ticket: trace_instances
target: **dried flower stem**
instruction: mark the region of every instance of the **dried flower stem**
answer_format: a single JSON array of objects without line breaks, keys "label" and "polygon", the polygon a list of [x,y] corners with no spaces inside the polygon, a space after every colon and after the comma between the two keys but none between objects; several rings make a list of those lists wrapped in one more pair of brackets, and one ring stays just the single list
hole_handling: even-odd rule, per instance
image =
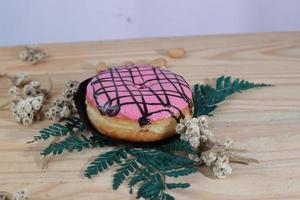
[{"label": "dried flower stem", "polygon": [[235,162],[244,164],[248,164],[252,162],[253,163],[259,163],[259,161],[255,159],[246,157],[240,156],[234,153],[235,152],[247,152],[247,150],[245,149],[241,149],[230,147],[226,147],[223,145],[217,144],[208,150],[204,151],[206,153],[220,153],[229,157],[229,159],[231,162]]},{"label": "dried flower stem", "polygon": [[10,100],[6,102],[1,105],[0,106],[0,110],[1,110],[7,106],[13,101],[11,100]]},{"label": "dried flower stem", "polygon": [[53,82],[49,74],[47,73],[46,73],[49,85],[49,89],[47,91],[47,97],[50,97],[51,94],[53,89]]},{"label": "dried flower stem", "polygon": [[176,128],[176,133],[180,134],[180,138],[190,143],[190,144],[195,150],[199,150],[199,155],[189,155],[189,158],[199,163],[199,165],[203,163],[207,166],[211,167],[215,176],[218,178],[224,178],[232,173],[232,169],[229,162],[235,162],[243,164],[248,164],[252,162],[258,163],[258,161],[254,159],[241,156],[236,153],[247,152],[247,149],[233,148],[233,141],[229,138],[222,142],[218,141],[215,136],[208,128],[208,118],[204,116],[201,116],[197,118],[193,118],[187,121],[179,123]]},{"label": "dried flower stem", "polygon": [[232,154],[233,155],[229,155],[229,160],[232,162],[234,162],[248,165],[250,163],[258,163],[260,162],[256,159],[245,157],[240,156]]}]

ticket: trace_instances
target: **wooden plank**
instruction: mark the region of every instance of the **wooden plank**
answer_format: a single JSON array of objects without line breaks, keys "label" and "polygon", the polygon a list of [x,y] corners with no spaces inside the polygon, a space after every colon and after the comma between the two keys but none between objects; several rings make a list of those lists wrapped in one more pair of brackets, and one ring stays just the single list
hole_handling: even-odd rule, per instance
[{"label": "wooden plank", "polygon": [[[228,136],[234,139],[238,147],[249,149],[249,156],[259,159],[261,163],[247,166],[234,164],[234,170],[233,175],[224,180],[211,179],[209,170],[202,168],[202,174],[185,177],[180,180],[192,183],[191,189],[171,191],[172,195],[179,199],[300,199],[300,66],[300,33],[296,32],[292,33],[267,33],[259,34],[188,37],[98,42],[89,42],[58,44],[46,44],[40,46],[48,51],[50,56],[48,61],[35,66],[26,65],[18,60],[18,53],[22,47],[0,48],[0,72],[14,73],[18,71],[27,71],[35,79],[41,80],[46,85],[46,72],[53,78],[54,86],[54,95],[62,91],[64,82],[69,79],[83,80],[95,73],[94,65],[99,61],[104,61],[110,64],[118,64],[129,60],[152,59],[163,56],[166,49],[173,47],[184,47],[188,53],[187,57],[183,59],[173,59],[167,58],[171,70],[184,76],[191,84],[224,74],[256,82],[273,83],[275,87],[253,90],[232,96],[216,110],[212,123],[215,134],[221,138]],[[12,121],[8,108],[0,112],[0,190],[11,192],[23,188],[28,189],[33,199],[133,199],[125,185],[116,192],[111,189],[111,173],[108,172],[89,180],[81,176],[85,167],[101,150],[97,149],[84,151],[80,153],[68,153],[53,159],[46,172],[41,170],[39,152],[44,144],[31,145],[25,144],[41,128],[51,122],[44,121],[25,128]],[[11,83],[6,79],[0,78],[0,104],[9,99],[7,91]]]}]

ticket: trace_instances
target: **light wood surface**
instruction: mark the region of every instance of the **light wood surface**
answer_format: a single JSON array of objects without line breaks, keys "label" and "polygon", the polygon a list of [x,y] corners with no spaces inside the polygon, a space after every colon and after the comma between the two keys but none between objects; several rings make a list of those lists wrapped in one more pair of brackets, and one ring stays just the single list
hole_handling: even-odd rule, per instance
[{"label": "light wood surface", "polygon": [[[33,66],[25,64],[18,60],[18,54],[22,47],[6,48],[0,48],[0,71],[12,73],[19,71],[29,72],[32,78],[41,80],[47,88],[46,73],[50,74],[54,83],[54,96],[62,91],[64,81],[70,79],[83,80],[95,73],[95,64],[99,61],[103,61],[109,64],[119,64],[125,61],[151,59],[163,56],[166,49],[176,47],[184,47],[187,51],[187,57],[183,59],[173,59],[167,58],[171,70],[184,76],[191,84],[210,78],[214,78],[224,74],[256,82],[273,83],[276,87],[256,89],[232,96],[215,111],[212,121],[214,133],[221,138],[228,136],[235,140],[235,144],[239,147],[249,149],[247,155],[260,160],[259,164],[244,165],[234,164],[233,174],[225,180],[212,179],[208,169],[202,168],[201,173],[179,179],[192,184],[191,188],[184,190],[176,190],[169,192],[178,199],[214,199],[218,200],[263,199],[300,199],[300,32],[292,33],[273,33],[238,35],[193,37],[96,42],[90,42],[40,45],[51,55],[46,62]],[[128,194],[128,188],[124,184],[117,192],[111,189],[111,172],[106,172],[90,180],[82,176],[83,170],[91,160],[103,150],[85,150],[79,153],[66,153],[52,160],[47,171],[43,171],[40,166],[41,162],[39,152],[45,143],[29,145],[25,143],[43,127],[47,126],[51,121],[40,122],[28,127],[24,127],[13,122],[7,107],[0,114],[0,190],[11,192],[24,188],[28,190],[33,200],[55,199],[90,199],[108,200],[119,199],[134,199],[134,195]],[[9,99],[7,91],[11,83],[6,79],[0,77],[0,105]]]}]

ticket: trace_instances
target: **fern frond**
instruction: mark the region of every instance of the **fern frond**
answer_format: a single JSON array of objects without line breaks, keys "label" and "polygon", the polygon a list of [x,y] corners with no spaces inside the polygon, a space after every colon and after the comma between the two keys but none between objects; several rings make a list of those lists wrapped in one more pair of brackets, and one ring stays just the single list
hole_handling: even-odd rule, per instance
[{"label": "fern frond", "polygon": [[202,115],[206,115],[208,114],[217,108],[217,104],[225,100],[226,97],[231,95],[236,92],[240,92],[244,90],[261,87],[266,87],[271,86],[271,85],[260,83],[262,84],[257,84],[247,81],[243,80],[235,79],[232,81],[230,76],[220,76],[216,81],[216,87],[214,88],[208,85],[203,85],[195,84],[194,87],[194,95],[193,93],[194,101],[194,116],[196,117]]},{"label": "fern frond", "polygon": [[103,171],[109,167],[117,163],[121,163],[121,160],[127,158],[127,154],[126,150],[122,147],[121,148],[115,149],[107,152],[103,154],[101,154],[92,162],[90,164],[85,171],[84,175],[89,178],[91,178],[91,176],[95,175]]},{"label": "fern frond", "polygon": [[46,140],[50,138],[51,137],[58,137],[65,136],[69,134],[74,134],[75,129],[77,129],[82,132],[83,131],[87,128],[86,127],[84,123],[78,118],[72,118],[70,119],[66,119],[66,121],[64,125],[58,123],[54,123],[47,128],[45,128],[40,131],[40,135],[36,136],[33,137],[35,138],[31,141],[27,142],[28,143],[32,143],[41,140]]},{"label": "fern frond", "polygon": [[160,196],[161,190],[162,192],[165,188],[163,181],[163,177],[158,173],[155,173],[148,178],[148,180],[144,182],[138,190],[137,193],[137,199],[141,198],[142,197],[146,199],[161,199]]},{"label": "fern frond", "polygon": [[[135,173],[131,178],[128,185],[130,188],[130,192],[132,191],[132,187],[138,183],[141,182],[140,186],[137,193],[137,198],[142,197],[146,199],[173,199],[173,197],[163,191],[167,189],[165,181],[165,176],[176,177],[184,176],[198,171],[194,165],[194,161],[190,160],[190,159],[169,153],[156,149],[127,149],[128,153],[132,156],[136,156],[136,161],[140,164],[141,168],[137,169]],[[182,185],[182,189],[183,187],[186,185]]]},{"label": "fern frond", "polygon": [[167,183],[166,186],[168,189],[175,189],[179,188],[184,189],[190,187],[190,184],[188,183]]},{"label": "fern frond", "polygon": [[175,177],[186,176],[193,173],[197,172],[199,170],[195,167],[190,167],[188,168],[184,168],[172,170],[166,172],[165,175],[171,177]]},{"label": "fern frond", "polygon": [[121,145],[120,141],[115,140],[112,138],[104,135],[98,132],[92,131],[91,132],[93,135],[90,139],[95,142],[94,143],[93,145],[101,147],[106,147],[106,146],[108,147],[119,146]]},{"label": "fern frond", "polygon": [[87,128],[84,122],[83,122],[78,118],[75,117],[73,118],[66,119],[65,126],[68,127],[69,130],[74,130],[76,128],[80,131],[82,132],[83,131]]},{"label": "fern frond", "polygon": [[182,156],[176,155],[169,153],[156,149],[128,149],[128,153],[131,155],[136,157],[138,162],[142,165],[149,165],[161,171],[166,171],[172,169],[177,169],[181,168],[185,166],[191,166],[195,163],[194,161]]},{"label": "fern frond", "polygon": [[[163,200],[175,200],[175,198],[168,194],[164,192],[162,192],[160,196],[160,199]],[[151,199],[154,200],[156,199]]]},{"label": "fern frond", "polygon": [[174,200],[174,197],[173,197],[165,192],[166,189],[175,189],[179,188],[184,189],[191,186],[187,183],[165,183],[165,179],[163,175],[159,173],[153,173],[155,174],[150,175],[148,179],[141,185],[137,192],[137,199],[142,197],[145,199],[154,200]]},{"label": "fern frond", "polygon": [[190,142],[185,141],[180,139],[179,136],[175,136],[174,138],[170,139],[165,143],[157,147],[157,149],[170,153],[179,152],[183,152],[191,154],[197,154],[198,152],[197,150],[193,149],[189,143]]},{"label": "fern frond", "polygon": [[128,186],[131,188],[138,183],[142,181],[144,181],[148,179],[153,172],[154,174],[155,170],[150,166],[144,166],[139,169],[138,169],[134,175],[133,177],[132,175],[130,182],[129,180]]},{"label": "fern frond", "polygon": [[139,170],[139,166],[135,159],[129,159],[125,161],[125,162],[121,164],[119,169],[116,172],[113,177],[113,189],[116,190],[119,188],[119,187],[130,174],[130,173],[134,173],[138,168]]},{"label": "fern frond", "polygon": [[51,144],[47,147],[41,152],[41,155],[46,156],[50,154],[56,155],[61,154],[62,154],[64,150],[72,151],[75,150],[80,151],[85,147],[90,147],[93,141],[92,141],[84,136],[85,135],[81,135],[82,140],[78,137],[74,135],[70,135],[62,141],[55,143]]}]

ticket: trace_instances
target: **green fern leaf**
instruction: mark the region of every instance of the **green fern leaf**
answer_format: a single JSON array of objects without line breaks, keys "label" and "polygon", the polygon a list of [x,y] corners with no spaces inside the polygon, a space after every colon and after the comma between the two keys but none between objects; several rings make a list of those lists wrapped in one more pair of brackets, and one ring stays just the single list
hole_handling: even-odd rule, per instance
[{"label": "green fern leaf", "polygon": [[225,100],[226,97],[231,95],[236,92],[241,92],[241,91],[250,89],[254,88],[271,86],[272,85],[264,84],[258,84],[252,83],[248,81],[243,80],[235,79],[232,81],[230,76],[220,76],[216,81],[216,87],[214,88],[208,85],[200,85],[198,84],[194,85],[194,116],[196,117],[202,115],[206,115],[208,114],[217,108],[217,104]]},{"label": "green fern leaf", "polygon": [[132,177],[128,184],[129,187],[131,188],[138,183],[142,181],[144,181],[148,179],[153,172],[154,174],[155,170],[150,166],[146,166],[142,167],[136,171],[136,173]]},{"label": "green fern leaf", "polygon": [[134,173],[139,167],[138,162],[137,164],[136,159],[129,159],[127,160],[121,164],[119,169],[118,169],[114,175],[113,180],[113,189],[116,190],[119,188],[119,187],[130,174],[130,173]]},{"label": "green fern leaf", "polygon": [[40,132],[41,133],[40,137],[41,137],[40,139],[46,140],[51,136],[55,137],[59,136],[63,136],[68,135],[66,134],[70,131],[69,130],[67,127],[57,123],[55,123],[51,125],[47,128],[42,129]]},{"label": "green fern leaf", "polygon": [[128,153],[136,157],[138,162],[142,165],[149,165],[153,167],[162,171],[165,171],[173,169],[178,169],[183,167],[184,166],[192,166],[195,162],[185,157],[180,156],[169,153],[156,149],[128,149]]},{"label": "green fern leaf", "polygon": [[70,119],[66,119],[65,125],[55,123],[51,125],[47,128],[45,128],[40,131],[40,135],[36,136],[33,137],[35,138],[31,141],[27,142],[28,143],[32,143],[41,140],[46,140],[50,138],[51,137],[58,137],[65,136],[69,134],[74,134],[75,129],[77,129],[81,132],[85,130],[86,128],[85,124],[78,118],[72,118]]},{"label": "green fern leaf", "polygon": [[[164,192],[162,192],[160,196],[160,200],[175,200],[175,198],[168,194]],[[152,199],[150,200],[154,200],[156,199]]]},{"label": "green fern leaf", "polygon": [[158,173],[154,173],[156,174],[151,175],[148,180],[144,182],[138,190],[137,193],[137,199],[141,198],[142,197],[146,199],[157,198],[155,199],[160,199],[159,196],[161,191],[164,190],[165,187],[163,183],[161,175]]},{"label": "green fern leaf", "polygon": [[95,175],[103,171],[109,167],[117,163],[120,164],[122,159],[126,159],[127,158],[127,154],[125,149],[123,148],[117,148],[119,149],[112,150],[100,155],[92,162],[90,164],[85,171],[84,175],[89,178],[91,178],[91,176]]},{"label": "green fern leaf", "polygon": [[85,147],[90,147],[92,141],[87,138],[84,135],[80,136],[84,139],[83,140],[73,135],[71,135],[62,141],[55,143],[51,144],[47,147],[41,152],[41,155],[46,156],[50,154],[57,155],[63,153],[64,150],[72,151],[75,150],[80,151]]},{"label": "green fern leaf", "polygon": [[189,142],[182,140],[180,140],[179,136],[180,135],[176,136],[165,143],[157,147],[159,149],[166,152],[171,153],[180,151],[191,154],[196,154],[199,152],[194,149],[193,149],[189,143]]},{"label": "green fern leaf", "polygon": [[190,187],[190,184],[188,183],[167,183],[166,186],[168,189],[175,189],[179,188],[184,189]]},{"label": "green fern leaf", "polygon": [[94,135],[91,138],[92,141],[94,141],[93,145],[96,146],[102,147],[106,147],[106,146],[108,147],[119,146],[121,145],[120,141],[115,140],[110,137],[104,135],[100,133],[93,130],[93,131],[90,132]]},{"label": "green fern leaf", "polygon": [[187,167],[185,168],[177,169],[166,172],[165,175],[171,177],[175,177],[186,176],[190,174],[198,172],[198,169],[195,167]]},{"label": "green fern leaf", "polygon": [[[198,171],[194,165],[194,161],[187,158],[169,153],[156,149],[128,149],[128,153],[132,156],[135,156],[137,161],[141,166],[134,174],[128,184],[130,188],[130,192],[132,192],[132,187],[138,183],[142,183],[137,192],[137,198],[142,197],[146,199],[173,199],[173,197],[165,193],[164,194],[165,186],[165,176],[175,177],[184,176]],[[182,185],[182,189],[183,187],[186,185]],[[180,185],[177,186],[180,187]]]}]

